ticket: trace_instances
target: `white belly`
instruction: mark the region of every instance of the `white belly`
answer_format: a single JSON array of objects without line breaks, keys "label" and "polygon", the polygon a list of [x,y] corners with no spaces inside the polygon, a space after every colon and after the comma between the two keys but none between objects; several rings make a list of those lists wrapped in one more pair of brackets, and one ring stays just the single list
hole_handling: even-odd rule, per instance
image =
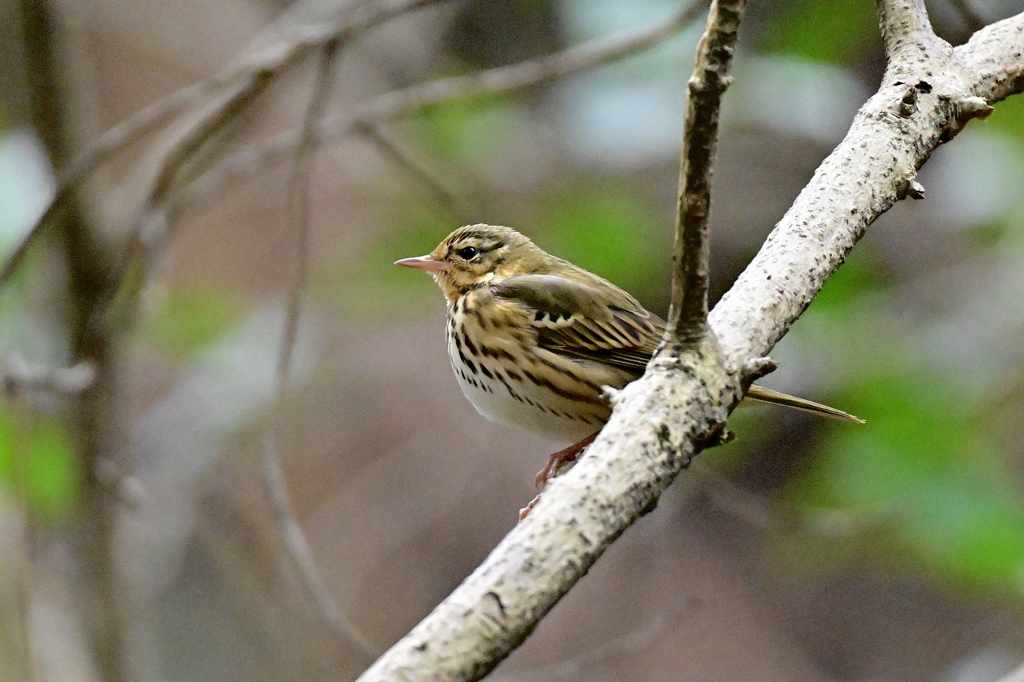
[{"label": "white belly", "polygon": [[605,419],[596,414],[579,416],[572,418],[565,416],[579,411],[579,407],[563,399],[534,395],[514,385],[511,391],[500,382],[488,380],[480,374],[472,376],[464,366],[455,370],[461,390],[481,415],[493,421],[525,429],[542,437],[568,444],[576,442],[597,431],[603,424]]},{"label": "white belly", "polygon": [[[461,389],[467,398],[482,415],[493,421],[523,428],[545,438],[570,444],[585,438],[601,428],[610,414],[610,408],[606,404],[584,403],[559,395],[530,380],[531,375],[536,377],[542,369],[511,365],[507,359],[481,355],[479,351],[475,354],[456,340],[455,325],[474,324],[471,320],[449,319],[447,338],[449,357]],[[491,335],[488,342],[495,350],[511,352],[514,340],[495,338]],[[453,313],[458,318],[462,313]]]}]

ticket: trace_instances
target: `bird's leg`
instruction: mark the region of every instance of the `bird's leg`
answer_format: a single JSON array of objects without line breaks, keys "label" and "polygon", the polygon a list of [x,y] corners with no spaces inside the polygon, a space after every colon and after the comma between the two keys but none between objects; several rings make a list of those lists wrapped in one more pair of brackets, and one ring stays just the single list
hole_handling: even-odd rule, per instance
[{"label": "bird's leg", "polygon": [[574,444],[551,455],[546,465],[535,477],[535,484],[538,489],[542,490],[550,479],[554,477],[560,465],[576,461],[582,451],[594,441],[599,432],[599,430]]},{"label": "bird's leg", "polygon": [[[564,464],[576,461],[584,449],[594,441],[599,431],[595,432],[576,443],[551,455],[546,465],[535,477],[535,483],[538,490],[543,490],[549,480],[555,476],[559,467]],[[519,520],[522,521],[539,501],[542,493],[538,493],[519,513]]]}]

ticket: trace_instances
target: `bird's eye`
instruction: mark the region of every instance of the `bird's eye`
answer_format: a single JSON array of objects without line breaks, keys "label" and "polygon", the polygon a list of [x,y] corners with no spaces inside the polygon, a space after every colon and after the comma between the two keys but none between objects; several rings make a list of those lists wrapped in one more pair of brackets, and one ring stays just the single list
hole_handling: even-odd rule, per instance
[{"label": "bird's eye", "polygon": [[479,248],[472,246],[466,246],[456,250],[456,254],[463,260],[471,260],[476,257],[479,253]]}]

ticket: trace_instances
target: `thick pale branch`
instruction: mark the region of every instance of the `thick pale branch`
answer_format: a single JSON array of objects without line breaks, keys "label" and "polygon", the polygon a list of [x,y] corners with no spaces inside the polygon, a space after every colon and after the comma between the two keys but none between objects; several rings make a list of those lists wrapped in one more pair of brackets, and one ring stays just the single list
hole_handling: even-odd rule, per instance
[{"label": "thick pale branch", "polygon": [[688,82],[683,142],[681,156],[674,253],[675,266],[672,287],[670,327],[676,339],[686,344],[698,342],[706,332],[710,251],[708,235],[708,219],[710,207],[710,183],[718,131],[721,99],[731,80],[729,70],[737,38],[739,25],[746,6],[745,0],[723,0],[712,3],[704,33],[698,43],[693,74]]},{"label": "thick pale branch", "polygon": [[967,43],[954,49],[955,60],[970,76],[972,90],[975,95],[984,99],[990,104],[1000,101],[1010,95],[1024,91],[1024,12],[1015,16],[990,25],[975,33]]},{"label": "thick pale branch", "polygon": [[885,44],[886,54],[891,58],[907,49],[912,49],[934,36],[925,6],[924,0],[877,0],[881,32]]},{"label": "thick pale branch", "polygon": [[[947,138],[961,102],[993,92],[1010,93],[1009,85],[992,85],[991,67],[976,75],[965,68],[980,55],[1004,50],[1006,74],[1021,72],[1020,42],[1001,42],[1014,34],[1003,26],[982,32],[1000,46],[989,45],[983,36],[962,51],[934,50],[922,61],[896,52],[899,70],[891,69],[878,93],[861,108],[846,138],[822,165],[745,272],[709,316],[709,326],[719,345],[713,349],[707,341],[676,359],[659,356],[642,377],[615,396],[613,416],[586,454],[572,470],[552,482],[526,520],[514,529],[459,588],[364,674],[362,681],[424,678],[471,680],[480,679],[529,634],[539,621],[631,523],[655,506],[662,491],[700,449],[713,440],[729,409],[739,399],[743,378],[758,366],[750,360],[765,355],[800,315],[867,227],[898,200],[935,147]],[[916,95],[908,102],[907,82],[915,84]],[[909,74],[915,80],[899,81],[893,73]]]}]

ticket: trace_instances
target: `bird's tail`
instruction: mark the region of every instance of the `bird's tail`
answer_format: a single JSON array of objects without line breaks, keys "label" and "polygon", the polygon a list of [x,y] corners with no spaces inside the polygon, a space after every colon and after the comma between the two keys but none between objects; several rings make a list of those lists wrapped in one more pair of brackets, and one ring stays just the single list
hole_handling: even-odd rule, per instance
[{"label": "bird's tail", "polygon": [[751,385],[745,398],[751,400],[779,405],[821,416],[857,423],[866,423],[862,419],[832,407],[756,385]]}]

